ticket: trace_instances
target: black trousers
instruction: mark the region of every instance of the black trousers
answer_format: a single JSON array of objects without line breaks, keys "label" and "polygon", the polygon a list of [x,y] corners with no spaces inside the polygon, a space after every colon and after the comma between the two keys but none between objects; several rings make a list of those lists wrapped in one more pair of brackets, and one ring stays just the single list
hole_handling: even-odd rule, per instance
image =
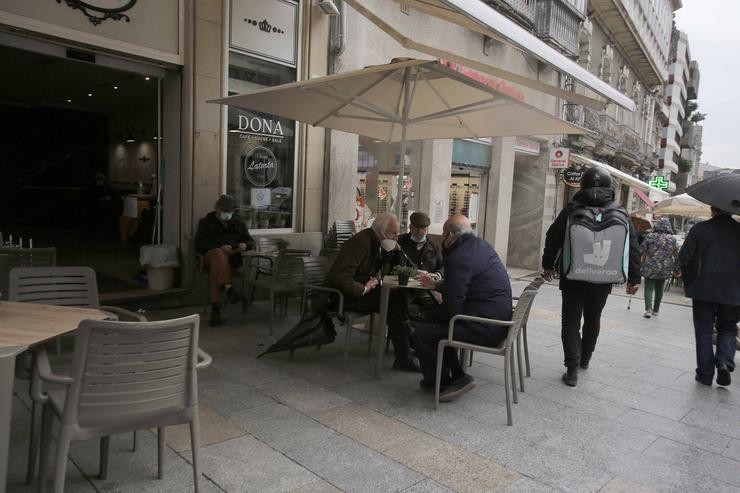
[{"label": "black trousers", "polygon": [[[425,381],[434,381],[435,377],[438,342],[448,337],[448,324],[420,323],[414,322],[416,338],[416,351]],[[508,327],[488,326],[477,324],[467,324],[458,322],[455,327],[454,336],[455,340],[466,342],[477,345],[492,347],[497,346],[507,337]],[[443,357],[442,379],[449,378],[457,379],[465,374],[458,358],[456,349],[446,346]]]},{"label": "black trousers", "polygon": [[[387,320],[389,335],[393,345],[396,358],[405,358],[409,356],[410,348],[413,344],[413,338],[408,323],[408,304],[406,296],[403,289],[395,289],[390,292],[389,299]],[[359,298],[345,298],[345,309],[352,311],[369,313],[374,312],[379,312],[380,308],[380,296],[381,288],[377,287]]]},{"label": "black trousers", "polygon": [[[611,289],[611,285],[595,285],[591,284],[583,287],[568,288],[562,290],[562,325],[561,336],[564,353],[564,363],[566,367],[579,365],[581,355],[589,356],[593,353],[600,331],[600,317]],[[581,328],[581,318],[584,322]]]}]

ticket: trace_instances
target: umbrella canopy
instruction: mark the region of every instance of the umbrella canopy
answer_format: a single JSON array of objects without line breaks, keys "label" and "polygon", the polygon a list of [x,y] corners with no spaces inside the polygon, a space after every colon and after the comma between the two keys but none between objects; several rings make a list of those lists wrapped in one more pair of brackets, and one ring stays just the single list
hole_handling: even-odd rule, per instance
[{"label": "umbrella canopy", "polygon": [[[547,134],[584,134],[590,131],[564,121],[433,60],[406,59],[387,64],[280,85],[250,93],[209,101],[297,120],[318,126],[354,133],[387,142],[401,142],[402,154],[406,154],[406,141],[423,139],[489,137]],[[403,179],[398,179],[398,197],[402,196]],[[404,159],[399,161],[399,176],[403,176]],[[402,200],[397,202],[399,219]]]},{"label": "umbrella canopy", "polygon": [[697,183],[686,189],[687,194],[704,203],[734,214],[740,214],[740,174],[734,173],[718,175]]},{"label": "umbrella canopy", "polygon": [[653,212],[662,214],[671,215],[693,216],[702,217],[711,217],[710,207],[685,193],[670,197],[656,203],[653,207]]}]

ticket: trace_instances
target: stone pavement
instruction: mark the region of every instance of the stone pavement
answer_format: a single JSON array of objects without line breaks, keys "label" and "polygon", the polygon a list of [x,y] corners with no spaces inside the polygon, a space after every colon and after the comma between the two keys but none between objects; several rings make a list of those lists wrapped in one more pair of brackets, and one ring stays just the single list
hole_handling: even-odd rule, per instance
[{"label": "stone pavement", "polygon": [[[682,306],[680,293],[671,294],[659,317],[643,319],[642,299],[635,297],[628,312],[628,297],[614,293],[605,307],[601,336],[589,370],[581,371],[578,387],[568,388],[559,380],[563,371],[559,331],[560,294],[553,283],[541,287],[530,317],[529,329],[532,375],[514,408],[514,427],[506,426],[502,357],[477,355],[470,371],[478,385],[472,392],[434,411],[431,395],[418,388],[419,375],[391,371],[392,354],[379,381],[372,380],[366,352],[366,335],[356,330],[348,372],[341,371],[341,343],[255,359],[272,341],[266,328],[266,304],[257,304],[245,315],[236,307],[225,310],[227,323],[220,328],[201,327],[201,346],[214,357],[213,365],[199,376],[204,491],[403,491],[407,492],[480,491],[592,491],[615,492],[664,491],[740,491],[740,381],[727,388],[701,386],[693,381],[694,349],[690,307]],[[109,480],[97,479],[97,443],[84,442],[73,445],[67,477],[67,491],[191,491],[192,485],[188,432],[184,427],[168,428],[165,479],[156,480],[156,436],[142,431],[139,452],[130,452],[131,434],[114,437]],[[23,382],[18,381],[13,421],[9,491],[32,491],[22,485],[28,430],[28,401]],[[196,307],[148,312],[151,319],[184,315],[200,310]],[[293,312],[276,333],[286,330],[297,320]],[[520,292],[528,278],[514,281],[514,293]],[[518,278],[528,273],[516,271],[511,275]]]}]

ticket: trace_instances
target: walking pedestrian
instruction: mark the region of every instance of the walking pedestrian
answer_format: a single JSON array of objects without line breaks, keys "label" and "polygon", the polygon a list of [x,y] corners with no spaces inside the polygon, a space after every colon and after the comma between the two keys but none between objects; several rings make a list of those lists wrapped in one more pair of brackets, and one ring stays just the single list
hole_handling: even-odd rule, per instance
[{"label": "walking pedestrian", "polygon": [[678,248],[676,239],[672,235],[673,231],[669,219],[662,216],[656,220],[652,231],[646,234],[640,246],[641,250],[641,274],[644,278],[645,300],[645,318],[658,315],[663,294],[665,281],[673,276],[674,268],[677,260]]},{"label": "walking pedestrian", "polygon": [[[695,333],[697,366],[695,380],[704,385],[712,385],[716,366],[717,372],[716,384],[724,386],[731,385],[731,374],[735,367],[734,359],[736,347],[737,324],[740,318],[740,224],[732,218],[729,212],[711,207],[712,218],[697,224],[690,230],[679,253],[679,259],[686,296],[692,299],[693,320]],[[716,353],[712,345],[713,326],[717,329]]]},{"label": "walking pedestrian", "polygon": [[[556,259],[560,251],[560,280],[559,285],[562,295],[562,323],[561,336],[564,353],[564,361],[567,371],[562,377],[567,386],[577,386],[578,368],[588,369],[600,330],[600,317],[613,283],[627,283],[626,294],[636,294],[640,284],[639,265],[639,250],[634,229],[631,225],[626,210],[614,202],[614,191],[609,173],[598,166],[584,171],[580,182],[581,189],[561,212],[547,231],[542,263],[544,269],[543,276],[548,282],[553,278]],[[583,224],[584,218],[600,224],[591,230]],[[624,265],[625,249],[628,249],[628,265]],[[605,230],[613,228],[614,233],[607,238]]]}]

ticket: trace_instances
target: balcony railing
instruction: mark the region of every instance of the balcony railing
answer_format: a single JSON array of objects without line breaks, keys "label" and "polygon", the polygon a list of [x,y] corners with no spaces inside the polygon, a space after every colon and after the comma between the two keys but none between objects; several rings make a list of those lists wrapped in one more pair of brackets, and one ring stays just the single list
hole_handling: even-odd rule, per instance
[{"label": "balcony railing", "polygon": [[569,56],[576,57],[579,51],[579,45],[578,38],[580,22],[582,21],[583,17],[577,13],[573,7],[565,3],[564,0],[540,0],[537,5],[536,30],[536,34],[544,40],[554,45]]},{"label": "balcony railing", "polygon": [[537,6],[537,0],[486,0],[486,2],[493,7],[506,13],[513,17],[522,24],[531,27],[535,25]]}]

